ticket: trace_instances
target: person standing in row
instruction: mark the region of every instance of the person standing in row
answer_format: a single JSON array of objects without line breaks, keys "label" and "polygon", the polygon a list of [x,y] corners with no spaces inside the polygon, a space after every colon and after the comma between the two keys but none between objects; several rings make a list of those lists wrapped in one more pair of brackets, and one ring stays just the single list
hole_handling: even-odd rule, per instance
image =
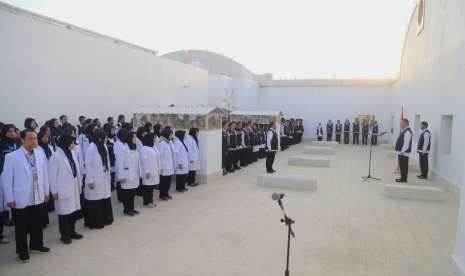
[{"label": "person standing in row", "polygon": [[419,160],[421,172],[421,174],[417,176],[420,179],[427,179],[428,177],[428,169],[429,171],[428,159],[431,146],[431,134],[429,130],[428,129],[428,124],[425,120],[421,124],[421,131],[420,137],[418,143],[417,151],[419,155]]},{"label": "person standing in row", "polygon": [[340,123],[340,120],[337,120],[337,122],[335,126],[336,139],[336,143],[337,141],[340,145],[341,141],[342,127],[341,121]]},{"label": "person standing in row", "polygon": [[354,122],[352,127],[353,137],[353,145],[355,145],[355,144],[359,145],[360,127],[360,123],[357,117]]},{"label": "person standing in row", "polygon": [[228,155],[230,155],[230,171],[228,172],[233,172],[236,170],[240,170],[239,163],[238,165],[239,159],[239,145],[240,141],[239,141],[236,129],[236,125],[235,122],[231,122],[229,126],[229,130],[228,135],[229,133],[229,142],[230,140]]},{"label": "person standing in row", "polygon": [[192,187],[199,185],[196,181],[195,176],[196,178],[196,173],[200,168],[200,159],[198,141],[198,134],[199,130],[196,128],[191,128],[185,140],[185,143],[187,147],[188,152],[189,164],[189,173],[187,179],[187,184]]},{"label": "person standing in row", "polygon": [[105,227],[103,226],[112,224],[113,220],[113,214],[111,202],[111,184],[110,167],[108,151],[105,143],[106,139],[106,135],[102,130],[95,133],[93,141],[89,146],[86,153],[85,166],[86,175],[84,188],[85,208],[85,225],[91,229],[100,229]]},{"label": "person standing in row", "polygon": [[379,127],[377,121],[375,120],[371,128],[371,144],[376,146],[378,142]]},{"label": "person standing in row", "polygon": [[401,122],[401,130],[398,138],[396,142],[395,149],[398,155],[398,161],[401,177],[398,179],[396,179],[396,182],[404,183],[407,182],[408,176],[409,156],[411,152],[412,144],[412,132],[410,128],[408,119],[403,118]]},{"label": "person standing in row", "polygon": [[318,123],[317,129],[316,132],[317,139],[318,141],[322,141],[323,139],[323,135],[324,135],[323,131],[323,127],[322,127],[321,123]]},{"label": "person standing in row", "polygon": [[158,150],[154,145],[155,141],[155,133],[147,133],[143,138],[143,143],[144,145],[141,151],[141,166],[143,178],[142,187],[143,203],[145,207],[151,208],[155,207],[153,196],[154,187],[160,183],[160,158]]},{"label": "person standing in row", "polygon": [[276,153],[278,149],[278,140],[276,130],[276,124],[277,123],[273,122],[269,124],[269,129],[267,133],[266,154],[266,169],[267,173],[274,173],[275,171],[273,168],[274,161]]},{"label": "person standing in row", "polygon": [[141,174],[140,165],[140,158],[139,153],[137,150],[137,142],[136,133],[131,131],[125,136],[125,144],[115,156],[116,158],[116,163],[119,168],[118,168],[120,180],[122,201],[124,208],[124,214],[128,216],[133,216],[140,213],[134,208],[134,200],[138,186],[139,188]]},{"label": "person standing in row", "polygon": [[187,180],[189,160],[188,155],[188,150],[184,142],[185,134],[185,130],[177,130],[175,133],[174,145],[175,155],[176,166],[175,170],[176,178],[176,191],[181,192],[185,192],[189,190],[185,186]]},{"label": "person standing in row", "polygon": [[367,146],[368,144],[369,129],[369,125],[367,121],[365,120],[363,120],[362,125],[362,145],[363,145]]},{"label": "person standing in row", "polygon": [[[125,138],[128,134],[127,130],[123,128],[121,128],[117,133],[117,139],[113,146],[113,149],[115,157],[115,181],[117,192],[117,197],[118,201],[122,202],[121,181],[120,174],[123,175],[124,173],[124,167],[123,163],[118,163],[117,161],[117,155],[119,154],[123,154],[123,152],[126,146],[125,139]],[[123,159],[118,159],[119,160],[123,161],[121,160]]]},{"label": "person standing in row", "polygon": [[160,155],[160,164],[161,168],[160,173],[159,198],[164,201],[172,199],[169,193],[172,177],[175,172],[175,151],[172,142],[171,142],[173,134],[171,128],[167,126],[162,130],[158,147]]},{"label": "person standing in row", "polygon": [[229,160],[228,151],[229,138],[228,131],[228,122],[223,122],[222,135],[222,162],[223,176],[227,174],[229,169],[229,165],[228,158]]},{"label": "person standing in row", "polygon": [[345,123],[344,124],[344,144],[349,144],[350,130],[351,129],[350,126],[351,125],[349,121],[349,119],[346,119]]},{"label": "person standing in row", "polygon": [[332,141],[332,137],[334,128],[334,125],[331,120],[328,120],[328,122],[326,126],[327,140],[328,141]]},{"label": "person standing in row", "polygon": [[[16,251],[21,261],[25,261],[29,260],[29,250],[46,253],[51,250],[44,246],[43,237],[43,212],[45,212],[44,203],[48,202],[49,198],[49,179],[46,159],[44,155],[35,150],[38,144],[37,135],[35,131],[31,130],[23,130],[20,135],[22,144],[21,148],[6,155],[2,175],[2,181],[4,197],[8,207],[12,209],[15,226],[15,231]],[[30,233],[30,242],[29,247],[27,241],[27,234]]]},{"label": "person standing in row", "polygon": [[65,244],[70,244],[73,239],[81,239],[83,236],[75,232],[76,215],[81,208],[80,200],[81,186],[82,181],[80,168],[77,157],[72,150],[74,143],[74,138],[68,135],[62,136],[58,139],[56,151],[51,158],[49,168],[50,190],[55,201],[55,210],[58,215],[59,227],[59,231],[61,235],[61,241]]}]

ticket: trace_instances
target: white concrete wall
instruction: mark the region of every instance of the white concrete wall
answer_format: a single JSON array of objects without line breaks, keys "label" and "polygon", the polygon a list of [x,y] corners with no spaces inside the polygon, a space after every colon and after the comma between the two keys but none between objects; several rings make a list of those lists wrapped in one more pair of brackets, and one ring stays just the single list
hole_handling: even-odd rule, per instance
[{"label": "white concrete wall", "polygon": [[15,14],[3,6],[0,7],[0,121],[17,123],[21,127],[26,116],[34,117],[42,123],[46,120],[64,113],[69,115],[74,122],[80,114],[104,119],[108,116],[127,113],[132,109],[141,105],[166,104],[207,104],[208,86],[208,78],[207,71],[156,56],[146,51],[120,43],[116,43],[98,36],[68,29],[62,25],[50,23],[45,19],[25,13]]},{"label": "white concrete wall", "polygon": [[232,107],[232,99],[231,94],[233,90],[233,79],[224,75],[208,75],[208,104],[213,106],[217,106],[225,108],[229,108]]},{"label": "white concrete wall", "polygon": [[328,119],[336,120],[340,119],[343,123],[347,117],[352,121],[359,115],[375,115],[380,125],[380,131],[388,131],[390,127],[390,99],[391,87],[307,87],[263,87],[260,89],[259,104],[260,109],[282,110],[285,118],[304,118],[305,138],[311,138],[316,136],[315,130],[318,122],[326,123]]},{"label": "white concrete wall", "polygon": [[[402,59],[400,79],[393,87],[393,112],[396,122],[398,122],[401,106],[404,106],[404,115],[413,122],[415,115],[419,114],[421,119],[430,122],[432,133],[432,169],[437,176],[447,181],[457,190],[463,187],[465,167],[465,144],[463,140],[465,136],[465,115],[463,108],[465,101],[464,87],[465,89],[465,0],[434,0],[426,1],[426,13],[423,31],[418,36],[416,27],[417,13],[413,16],[406,39],[406,43]],[[465,189],[462,190],[459,221],[458,225],[456,247],[454,255],[455,260],[465,275]],[[440,152],[441,115],[453,115],[453,129],[450,154]]]},{"label": "white concrete wall", "polygon": [[246,78],[233,78],[223,75],[209,75],[208,100],[209,105],[218,106],[226,108],[237,108],[245,110],[252,110],[257,109],[259,97],[259,85],[257,81]]}]

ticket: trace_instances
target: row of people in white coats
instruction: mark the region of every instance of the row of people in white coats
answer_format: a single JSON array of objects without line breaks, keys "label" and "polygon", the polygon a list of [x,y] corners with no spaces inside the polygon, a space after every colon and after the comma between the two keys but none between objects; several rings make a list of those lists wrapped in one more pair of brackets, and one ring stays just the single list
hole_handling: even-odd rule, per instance
[{"label": "row of people in white coats", "polygon": [[[59,137],[56,145],[53,149],[38,146],[36,132],[32,130],[24,130],[21,134],[22,147],[7,155],[1,179],[2,199],[7,207],[12,209],[15,226],[16,251],[20,259],[26,262],[29,258],[29,250],[37,250],[41,252],[49,252],[48,248],[44,246],[43,237],[45,203],[48,202],[50,192],[55,201],[55,209],[59,219],[59,230],[63,243],[68,244],[74,239],[79,239],[83,237],[75,231],[75,223],[83,212],[85,226],[97,229],[113,223],[113,214],[111,200],[111,168],[106,133],[98,130],[93,134],[92,141],[82,155],[80,146],[75,143],[76,137],[74,130]],[[176,174],[176,189],[180,192],[186,191],[185,185],[188,177],[195,177],[195,172],[199,167],[198,145],[196,135],[198,130],[192,128],[186,139],[185,132],[180,130],[176,132],[176,137],[173,142],[173,131],[167,126],[162,132],[158,140],[153,132],[145,134],[138,151],[136,134],[123,129],[117,135],[121,138],[114,144],[116,179],[119,184],[125,214],[132,216],[138,213],[134,208],[134,197],[141,177],[142,181],[143,199],[144,206],[153,207],[153,187],[159,185],[161,200],[170,200],[169,191],[172,177]],[[30,244],[27,243],[27,233],[30,233]],[[81,156],[86,156],[83,161]]]}]

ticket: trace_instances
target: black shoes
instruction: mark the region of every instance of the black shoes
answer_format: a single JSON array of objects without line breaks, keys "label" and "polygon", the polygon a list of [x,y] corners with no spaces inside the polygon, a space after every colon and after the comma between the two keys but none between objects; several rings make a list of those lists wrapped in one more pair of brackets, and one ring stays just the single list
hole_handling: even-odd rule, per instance
[{"label": "black shoes", "polygon": [[399,183],[407,183],[407,180],[401,179],[396,179],[395,181]]},{"label": "black shoes", "polygon": [[24,262],[28,262],[30,258],[28,253],[21,253],[23,254],[19,254],[18,257],[20,261]]},{"label": "black shoes", "polygon": [[71,238],[62,238],[64,237],[60,238],[61,242],[66,245],[71,244],[72,242]]},{"label": "black shoes", "polygon": [[422,175],[418,175],[417,178],[420,179],[426,179],[428,178]]},{"label": "black shoes", "polygon": [[46,253],[50,252],[50,249],[48,247],[42,246],[43,247],[34,248],[30,248],[30,250],[35,252],[42,253]]},{"label": "black shoes", "polygon": [[79,234],[75,232],[74,231],[71,235],[71,238],[77,240],[84,238],[83,237],[83,235]]},{"label": "black shoes", "polygon": [[124,214],[128,216],[132,217],[136,214],[132,211],[124,211]]}]

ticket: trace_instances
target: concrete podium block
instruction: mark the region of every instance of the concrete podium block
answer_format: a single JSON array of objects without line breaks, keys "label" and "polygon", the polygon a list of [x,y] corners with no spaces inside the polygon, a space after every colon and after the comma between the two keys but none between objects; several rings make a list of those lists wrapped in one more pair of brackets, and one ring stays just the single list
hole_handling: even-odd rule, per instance
[{"label": "concrete podium block", "polygon": [[301,175],[295,175],[281,174],[275,173],[273,174],[266,174],[258,175],[257,180],[257,186],[268,187],[289,189],[304,190],[317,190],[318,186],[317,185],[317,181],[316,177],[313,177]]},{"label": "concrete podium block", "polygon": [[291,165],[303,166],[316,167],[329,167],[330,163],[329,159],[319,157],[307,156],[292,156],[288,158],[288,164]]},{"label": "concrete podium block", "polygon": [[332,141],[313,141],[312,144],[314,146],[339,146],[340,144],[338,142]]},{"label": "concrete podium block", "polygon": [[397,158],[397,156],[398,156],[396,151],[392,150],[386,152],[386,157],[389,158]]},{"label": "concrete podium block", "polygon": [[305,146],[303,152],[307,154],[334,154],[334,149],[330,147],[318,146]]},{"label": "concrete podium block", "polygon": [[443,189],[434,187],[420,186],[404,184],[386,184],[384,187],[384,193],[385,197],[406,199],[421,200],[439,201],[444,200],[444,193]]}]

